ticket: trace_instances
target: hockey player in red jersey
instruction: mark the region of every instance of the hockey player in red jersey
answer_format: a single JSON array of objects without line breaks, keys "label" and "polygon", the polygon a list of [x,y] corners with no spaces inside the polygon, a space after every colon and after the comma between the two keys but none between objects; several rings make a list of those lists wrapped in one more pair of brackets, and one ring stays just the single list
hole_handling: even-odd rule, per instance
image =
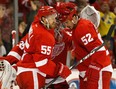
[{"label": "hockey player in red jersey", "polygon": [[[18,63],[17,64],[17,82],[20,88],[21,89],[39,89],[43,87],[45,83],[45,79],[46,75],[54,76],[55,77],[60,75],[61,77],[66,78],[71,72],[68,68],[68,67],[59,62],[60,63],[55,64],[55,63],[51,61],[51,56],[53,48],[55,43],[54,34],[54,29],[56,26],[56,18],[57,16],[56,11],[53,7],[49,6],[44,6],[40,8],[30,28],[29,32],[26,37],[26,39],[24,45],[17,46],[20,47],[24,47],[24,51],[23,52],[20,50],[22,54],[22,58],[18,53],[18,56],[13,56],[17,59],[19,59]],[[7,55],[10,56],[12,52],[11,52]],[[9,62],[12,60],[8,60]],[[22,43],[23,45],[23,40]]]},{"label": "hockey player in red jersey", "polygon": [[7,56],[3,57],[0,57],[0,63],[1,67],[0,65],[1,71],[0,70],[1,74],[3,71],[3,75],[1,76],[2,80],[0,80],[1,84],[0,89],[11,89],[13,86],[14,85],[16,84],[16,77],[17,65],[16,65],[19,61],[21,58],[24,51],[24,45],[26,37],[27,36],[23,37],[19,43],[13,47],[11,51],[9,52]]},{"label": "hockey player in red jersey", "polygon": [[[66,65],[67,59],[68,51],[71,51],[72,47],[72,36],[68,29],[64,29],[62,25],[62,24],[65,19],[65,15],[64,17],[65,12],[67,15],[68,11],[67,11],[68,9],[66,8],[74,8],[76,5],[74,3],[66,2],[57,2],[56,5],[54,5],[57,11],[59,16],[58,17],[59,22],[58,22],[59,24],[55,31],[55,41],[56,41],[53,51],[52,56],[52,60],[56,63],[60,62],[64,64],[65,65]],[[66,79],[63,79],[59,78],[58,80],[54,82],[50,87],[49,85],[49,88],[54,89],[68,89],[69,87],[68,83],[66,83],[68,82],[64,80]],[[46,78],[46,83],[50,82],[53,78],[49,76],[49,77]],[[63,10],[65,11],[62,11]]]},{"label": "hockey player in red jersey", "polygon": [[[96,52],[91,56],[85,60],[76,67],[79,71],[80,83],[80,89],[110,89],[110,81],[112,73],[113,69],[112,71],[111,61],[110,59],[108,50],[103,46]],[[95,27],[91,21],[82,18],[78,18],[77,13],[77,12],[74,8],[72,11],[71,9],[69,15],[67,15],[67,18],[64,24],[65,26],[66,27],[73,31],[72,34],[72,39],[74,44],[74,48],[73,53],[74,53],[77,60],[78,61],[80,60],[88,54],[93,50],[101,45],[102,45],[103,42],[99,33],[98,32],[97,28]]]},{"label": "hockey player in red jersey", "polygon": [[[28,36],[26,39],[24,50],[24,52],[21,59],[17,64],[18,68],[18,73],[17,80],[18,84],[21,88],[28,89],[35,89],[35,88],[39,89],[43,87],[45,83],[45,78],[46,74],[51,76],[55,76],[60,75],[64,78],[66,78],[71,72],[68,68],[61,63],[58,63],[56,66],[55,63],[51,61],[51,54],[55,43],[54,34],[54,29],[56,26],[56,15],[57,17],[56,10],[52,8],[54,7],[46,6],[44,6],[40,8],[33,22],[29,31]],[[25,79],[24,78],[23,83],[21,79],[26,75],[27,76],[27,80]],[[27,84],[27,81],[29,77],[30,79],[30,83]],[[63,68],[63,69],[60,68],[64,67]],[[34,83],[32,82],[33,80],[34,82]],[[27,85],[24,84],[26,83]],[[28,73],[28,77],[27,75]],[[40,81],[42,82],[39,82]]]},{"label": "hockey player in red jersey", "polygon": [[[58,31],[59,32],[55,32],[55,36],[56,40],[55,45],[53,49],[52,56],[52,61],[57,64],[59,62],[63,63],[65,66],[67,61],[67,57],[68,51],[70,51],[72,48],[72,41],[71,36],[70,36],[65,32],[67,31],[62,30],[62,32]],[[69,86],[66,80],[62,78],[59,78],[58,80],[54,82],[51,86],[48,87],[51,89],[64,89],[62,88],[67,89],[69,88]],[[48,76],[46,78],[46,83],[49,83],[52,79],[53,81],[54,77]]]},{"label": "hockey player in red jersey", "polygon": [[[72,48],[72,41],[70,32],[69,32],[66,30],[61,30],[61,28],[57,28],[57,30],[55,30],[55,44],[52,54],[52,61],[53,61],[57,64],[59,62],[64,63],[62,64],[66,65],[67,54],[68,53],[66,52]],[[22,55],[24,51],[24,47],[25,41],[28,35],[27,34],[24,38],[23,36],[23,40],[22,38],[21,40],[9,53],[6,58],[9,63],[11,63],[11,65],[13,65],[13,68],[14,66],[17,71],[17,66],[12,64],[14,64],[15,64],[20,60]],[[62,81],[58,81],[58,82],[52,85],[53,86],[52,89],[54,86],[54,89],[61,89],[63,88],[68,89],[69,85],[68,84],[65,80],[66,79],[62,79]],[[62,20],[60,18],[60,22],[61,21],[63,21],[63,17]],[[52,75],[52,79],[54,78]],[[48,79],[47,81],[49,82]]]}]

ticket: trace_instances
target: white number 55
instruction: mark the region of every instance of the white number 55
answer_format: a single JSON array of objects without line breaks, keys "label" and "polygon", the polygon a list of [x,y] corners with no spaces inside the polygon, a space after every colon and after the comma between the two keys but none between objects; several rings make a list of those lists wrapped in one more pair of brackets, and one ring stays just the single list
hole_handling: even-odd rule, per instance
[{"label": "white number 55", "polygon": [[90,33],[87,34],[81,38],[81,39],[84,44],[85,45],[86,45],[90,42],[93,41],[93,38],[92,38]]},{"label": "white number 55", "polygon": [[51,46],[47,46],[43,45],[41,47],[41,53],[43,54],[50,55],[51,53]]}]

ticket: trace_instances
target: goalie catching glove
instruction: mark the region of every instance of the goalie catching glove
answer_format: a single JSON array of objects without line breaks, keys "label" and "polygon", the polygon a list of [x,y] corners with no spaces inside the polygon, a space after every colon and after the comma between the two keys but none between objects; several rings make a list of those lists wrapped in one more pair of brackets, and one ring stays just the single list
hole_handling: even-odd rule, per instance
[{"label": "goalie catching glove", "polygon": [[1,88],[0,89],[11,89],[13,86],[13,84],[16,78],[16,70],[12,67],[8,61],[4,60],[0,60],[0,77],[1,87],[0,85]]},{"label": "goalie catching glove", "polygon": [[55,75],[61,76],[61,77],[66,79],[71,73],[71,71],[67,66],[62,64],[63,63],[58,62],[60,63],[57,63],[56,68]]}]

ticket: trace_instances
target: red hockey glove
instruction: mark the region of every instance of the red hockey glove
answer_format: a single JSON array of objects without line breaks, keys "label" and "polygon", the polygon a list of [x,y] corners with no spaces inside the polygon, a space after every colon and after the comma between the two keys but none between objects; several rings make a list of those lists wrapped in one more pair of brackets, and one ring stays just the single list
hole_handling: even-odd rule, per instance
[{"label": "red hockey glove", "polygon": [[67,66],[62,64],[62,63],[59,62],[56,66],[56,68],[55,75],[60,76],[61,76],[61,77],[66,79],[71,73],[71,71]]},{"label": "red hockey glove", "polygon": [[[88,86],[87,86],[87,89],[90,89],[89,87],[91,87],[91,89],[96,89],[96,87],[98,87],[99,76],[100,77],[100,71],[103,67],[100,64],[97,63],[91,63],[89,66],[88,70],[86,71],[85,77],[84,77],[84,81],[87,81],[87,84]],[[91,86],[90,86],[91,85]]]}]

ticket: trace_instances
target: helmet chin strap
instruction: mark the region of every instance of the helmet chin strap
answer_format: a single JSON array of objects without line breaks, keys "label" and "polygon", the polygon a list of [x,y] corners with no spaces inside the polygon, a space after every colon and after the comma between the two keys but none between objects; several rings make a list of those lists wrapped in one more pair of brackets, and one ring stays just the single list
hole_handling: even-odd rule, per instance
[{"label": "helmet chin strap", "polygon": [[46,27],[49,29],[50,29],[49,23],[47,19],[45,19],[47,23],[44,23],[41,19],[41,23]]},{"label": "helmet chin strap", "polygon": [[77,24],[78,20],[78,16],[76,16],[76,18],[75,22],[72,18],[72,23],[75,24]]},{"label": "helmet chin strap", "polygon": [[76,24],[73,19],[72,22],[74,24]]},{"label": "helmet chin strap", "polygon": [[50,29],[50,26],[48,20],[46,19],[47,24],[46,25],[47,28]]}]

